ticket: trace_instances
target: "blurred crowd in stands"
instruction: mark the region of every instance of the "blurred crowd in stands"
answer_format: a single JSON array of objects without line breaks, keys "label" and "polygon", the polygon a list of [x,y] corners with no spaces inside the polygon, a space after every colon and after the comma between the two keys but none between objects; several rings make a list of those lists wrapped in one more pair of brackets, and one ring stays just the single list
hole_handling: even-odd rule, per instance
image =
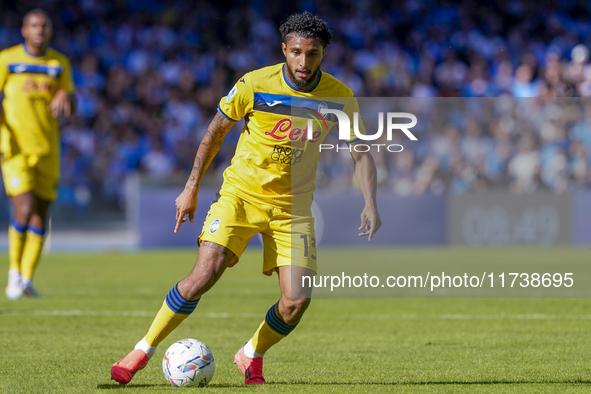
[{"label": "blurred crowd in stands", "polygon": [[[366,142],[359,150],[366,150],[370,147],[377,167],[378,183],[381,189],[405,196],[452,193],[510,191],[516,194],[528,194],[538,191],[548,191],[558,194],[590,188],[590,165],[588,152],[591,147],[591,99],[546,97],[520,98],[507,96],[503,97],[438,98],[426,97],[400,98],[358,98],[367,133],[374,134],[378,128],[378,112],[384,113],[390,109],[414,114],[418,119],[417,125],[411,129],[418,141],[411,141],[400,130],[392,134],[394,139],[388,142],[385,131],[378,140]],[[317,184],[322,187],[341,190],[349,185],[353,176],[353,167],[345,164],[351,161],[346,150],[327,149],[322,152]],[[333,133],[325,143],[338,144],[337,134]],[[401,145],[405,148],[399,153],[389,152],[399,150]],[[393,123],[405,123],[404,119]],[[335,161],[342,164],[335,167]]]},{"label": "blurred crowd in stands", "polygon": [[[402,154],[376,154],[380,188],[403,195],[509,189],[521,194],[544,189],[559,193],[590,186],[591,118],[591,92],[591,66],[588,49],[591,45],[591,15],[586,2],[498,0],[489,2],[408,0],[397,2],[370,0],[344,1],[301,0],[292,2],[208,0],[22,0],[17,2],[2,0],[0,19],[0,49],[22,42],[19,30],[23,14],[35,7],[43,7],[52,17],[54,29],[53,47],[71,58],[78,95],[78,114],[63,123],[61,201],[82,206],[102,203],[105,209],[121,209],[126,174],[140,172],[152,180],[184,179],[192,165],[195,152],[218,103],[241,75],[250,70],[284,61],[277,27],[290,13],[308,10],[326,19],[335,35],[321,67],[349,86],[358,97],[496,97],[473,101],[490,104],[502,96],[557,98],[506,107],[507,113],[489,109],[486,116],[455,116],[443,112],[431,130],[424,130],[418,143],[406,143]],[[319,171],[319,186],[336,190],[353,188],[351,158],[342,153],[324,155]],[[212,166],[211,176],[219,177],[231,158],[242,127],[234,126]],[[521,121],[513,118],[516,109],[538,108]],[[577,105],[560,97],[580,97]],[[441,105],[449,99],[435,99]]]}]

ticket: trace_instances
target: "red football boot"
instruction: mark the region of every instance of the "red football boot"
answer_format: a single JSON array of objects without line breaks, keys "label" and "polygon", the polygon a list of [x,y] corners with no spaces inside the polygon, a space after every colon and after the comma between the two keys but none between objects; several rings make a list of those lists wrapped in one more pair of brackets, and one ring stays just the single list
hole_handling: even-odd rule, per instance
[{"label": "red football boot", "polygon": [[241,347],[235,355],[234,362],[240,370],[244,375],[246,384],[266,384],[262,371],[263,369],[263,357],[250,358],[246,356],[242,348]]},{"label": "red football boot", "polygon": [[112,379],[120,383],[125,384],[130,383],[136,372],[146,367],[149,361],[149,359],[145,352],[139,349],[135,349],[122,359],[112,365],[111,374]]}]

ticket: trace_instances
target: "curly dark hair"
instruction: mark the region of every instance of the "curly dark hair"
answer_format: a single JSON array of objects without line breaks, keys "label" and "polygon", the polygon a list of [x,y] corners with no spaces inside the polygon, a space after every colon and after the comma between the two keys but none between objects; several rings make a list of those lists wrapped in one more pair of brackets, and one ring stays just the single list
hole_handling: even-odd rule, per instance
[{"label": "curly dark hair", "polygon": [[301,13],[292,14],[279,27],[283,42],[286,44],[287,36],[293,33],[305,38],[312,38],[320,40],[321,44],[325,47],[330,44],[332,37],[332,33],[328,26],[327,22],[307,11]]},{"label": "curly dark hair", "polygon": [[29,17],[33,15],[43,15],[45,18],[47,22],[51,22],[51,20],[47,12],[44,10],[40,8],[36,8],[31,10],[25,14],[22,21],[23,25],[25,25]]}]

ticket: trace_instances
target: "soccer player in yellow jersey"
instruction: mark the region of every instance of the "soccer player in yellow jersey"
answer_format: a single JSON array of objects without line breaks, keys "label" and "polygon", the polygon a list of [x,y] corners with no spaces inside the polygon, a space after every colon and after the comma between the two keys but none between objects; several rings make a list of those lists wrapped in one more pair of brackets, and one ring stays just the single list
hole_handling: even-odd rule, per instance
[{"label": "soccer player in yellow jersey", "polygon": [[[331,76],[321,71],[320,66],[332,37],[325,21],[306,12],[292,15],[280,26],[286,63],[264,68],[247,73],[220,102],[217,113],[199,147],[191,173],[184,190],[176,200],[176,232],[187,219],[192,222],[196,208],[199,184],[208,166],[220,147],[225,136],[238,119],[247,118],[230,167],[226,169],[219,199],[211,207],[199,238],[200,248],[196,263],[190,274],[171,289],[146,335],[128,355],[113,365],[111,371],[112,378],[121,383],[128,383],[137,371],[145,367],[161,341],[192,313],[200,299],[216,282],[227,268],[236,264],[252,236],[261,232],[264,245],[263,273],[270,275],[274,272],[278,273],[281,297],[269,310],[253,336],[235,355],[235,362],[244,375],[246,384],[264,384],[262,365],[264,353],[295,329],[310,302],[310,289],[296,289],[302,275],[314,275],[316,271],[316,251],[311,206],[320,145],[329,128],[311,132],[299,126],[297,117],[292,114],[324,107],[342,110],[346,113],[354,111],[356,104],[350,89]],[[366,201],[361,214],[361,235],[371,238],[381,225],[375,198],[376,185],[375,168],[371,154],[351,151],[355,164],[355,174]],[[342,97],[345,104],[330,100],[314,101],[315,97]],[[354,137],[347,142],[352,145],[356,142]]]},{"label": "soccer player in yellow jersey", "polygon": [[14,215],[9,228],[9,278],[5,293],[9,299],[17,299],[23,296],[39,296],[33,287],[31,281],[41,253],[45,229],[46,217],[50,203],[55,199],[59,172],[59,141],[58,116],[71,114],[73,108],[74,88],[70,64],[65,56],[47,47],[52,33],[51,21],[43,10],[35,9],[25,15],[21,31],[25,43],[0,51],[0,90],[4,96],[0,118],[0,143],[2,175],[6,191],[12,203]]}]

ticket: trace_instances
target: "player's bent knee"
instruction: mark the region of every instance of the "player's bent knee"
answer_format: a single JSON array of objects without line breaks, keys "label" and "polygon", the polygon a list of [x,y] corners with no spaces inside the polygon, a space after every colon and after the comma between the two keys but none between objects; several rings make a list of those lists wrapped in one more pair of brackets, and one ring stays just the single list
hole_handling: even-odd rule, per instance
[{"label": "player's bent knee", "polygon": [[184,298],[191,301],[197,300],[204,294],[213,287],[218,278],[214,272],[202,272],[198,275],[195,275],[194,270],[190,275],[183,279],[178,285],[179,291]]},{"label": "player's bent knee", "polygon": [[200,249],[200,253],[194,267],[189,275],[180,282],[178,287],[179,291],[184,298],[188,300],[197,300],[204,294],[214,286],[217,281],[222,275],[225,270],[236,256],[227,249],[216,244],[204,242]]},{"label": "player's bent knee", "polygon": [[18,203],[14,205],[15,211],[15,217],[19,222],[23,223],[27,223],[33,213],[33,208],[32,203],[29,203],[25,201]]}]

